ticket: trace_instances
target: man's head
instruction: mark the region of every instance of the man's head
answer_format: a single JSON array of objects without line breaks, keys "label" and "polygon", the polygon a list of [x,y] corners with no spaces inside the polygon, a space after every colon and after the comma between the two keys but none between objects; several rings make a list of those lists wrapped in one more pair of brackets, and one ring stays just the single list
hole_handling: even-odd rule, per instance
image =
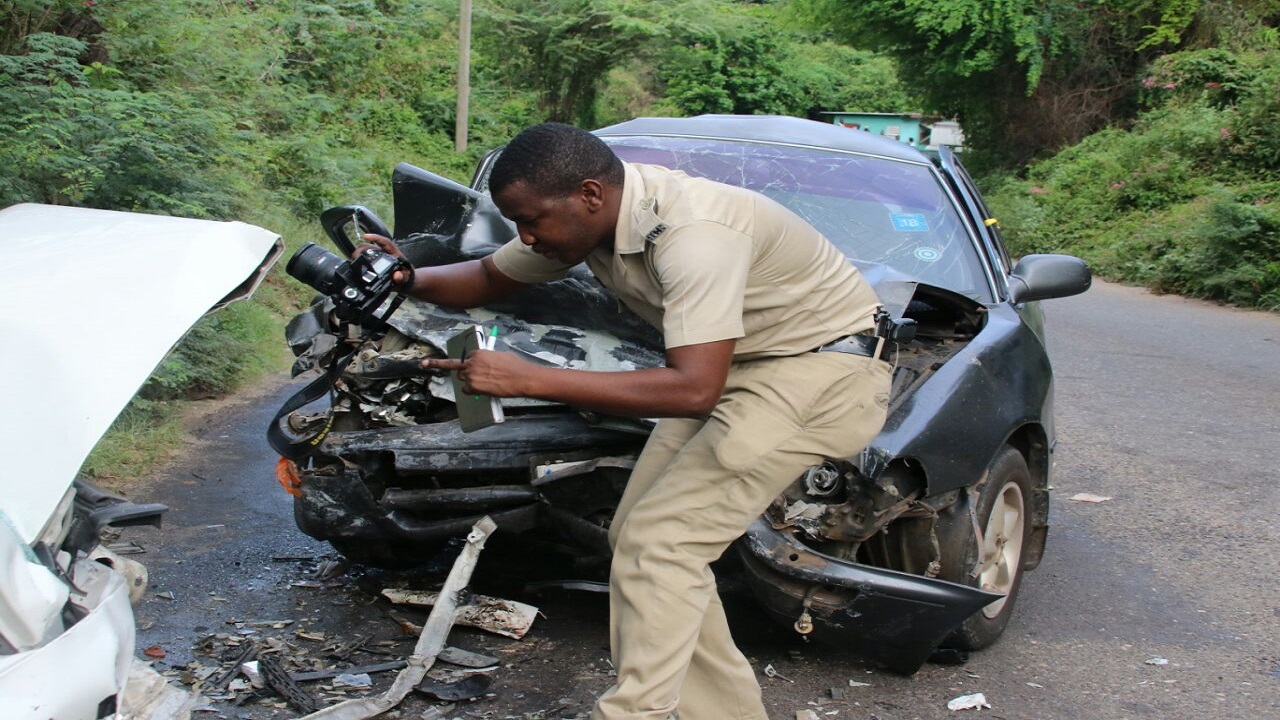
[{"label": "man's head", "polygon": [[489,178],[490,194],[504,215],[515,222],[522,241],[538,252],[568,264],[580,263],[595,247],[612,242],[624,176],[622,163],[607,145],[589,132],[563,124],[547,123],[527,128],[509,143],[495,163]]}]

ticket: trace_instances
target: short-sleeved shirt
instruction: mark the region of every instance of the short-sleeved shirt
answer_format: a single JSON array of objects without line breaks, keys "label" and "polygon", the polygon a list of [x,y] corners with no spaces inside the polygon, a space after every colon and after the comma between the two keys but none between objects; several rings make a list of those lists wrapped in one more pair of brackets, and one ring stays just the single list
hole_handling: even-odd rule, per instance
[{"label": "short-sleeved shirt", "polygon": [[[625,177],[613,247],[599,246],[585,259],[593,274],[632,310],[662,331],[666,348],[737,339],[734,361],[800,354],[847,335],[872,329],[879,300],[867,281],[830,241],[793,212],[760,193],[687,175],[661,166],[624,163]],[[524,284],[564,278],[569,266],[536,253],[515,238],[492,255],[498,270]]]}]

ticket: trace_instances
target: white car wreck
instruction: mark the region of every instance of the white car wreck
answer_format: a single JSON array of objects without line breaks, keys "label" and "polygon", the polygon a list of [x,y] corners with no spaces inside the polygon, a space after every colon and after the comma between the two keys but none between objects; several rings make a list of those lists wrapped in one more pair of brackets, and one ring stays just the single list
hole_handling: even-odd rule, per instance
[{"label": "white car wreck", "polygon": [[8,409],[0,419],[0,443],[6,462],[0,474],[0,715],[9,720],[72,720],[117,717],[134,654],[135,628],[131,603],[146,590],[144,567],[98,546],[101,526],[154,521],[165,507],[136,505],[74,480],[86,456],[172,346],[205,313],[252,294],[283,248],[278,235],[251,225],[25,203],[0,210],[0,262],[7,274],[0,288],[0,335],[6,339],[0,363]]}]

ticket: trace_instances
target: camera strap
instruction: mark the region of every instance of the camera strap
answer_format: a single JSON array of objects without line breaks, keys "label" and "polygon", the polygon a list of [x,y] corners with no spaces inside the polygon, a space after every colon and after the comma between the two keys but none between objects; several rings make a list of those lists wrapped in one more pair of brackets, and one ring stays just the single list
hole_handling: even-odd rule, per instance
[{"label": "camera strap", "polygon": [[353,351],[335,361],[326,372],[309,383],[287,400],[273,418],[267,430],[267,441],[282,456],[296,462],[308,457],[330,433],[335,416],[330,413],[323,427],[310,437],[294,440],[281,429],[281,420],[290,413],[318,399],[329,392],[338,378],[357,354]]}]

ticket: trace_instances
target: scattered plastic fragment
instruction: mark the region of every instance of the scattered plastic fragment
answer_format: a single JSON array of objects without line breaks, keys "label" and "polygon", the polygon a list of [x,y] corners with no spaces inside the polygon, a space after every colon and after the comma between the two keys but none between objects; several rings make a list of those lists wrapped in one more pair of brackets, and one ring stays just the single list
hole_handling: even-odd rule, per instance
[{"label": "scattered plastic fragment", "polygon": [[174,593],[170,591],[156,592],[154,596],[160,599],[171,600],[175,599]]},{"label": "scattered plastic fragment", "polygon": [[[474,594],[467,599],[466,604],[458,606],[454,622],[459,625],[479,628],[497,634],[520,640],[529,630],[539,611],[536,607],[524,603]],[[392,588],[383,589],[381,593],[393,603],[423,606],[434,606],[438,601],[439,593],[414,591]]]},{"label": "scattered plastic fragment", "polygon": [[483,668],[497,665],[499,661],[496,657],[481,654],[450,646],[441,651],[438,656],[438,660],[457,666],[472,668]]},{"label": "scattered plastic fragment", "polygon": [[1037,688],[1043,688],[1044,686],[1040,684],[1033,682],[1027,682],[1026,685],[1030,687]]},{"label": "scattered plastic fragment", "polygon": [[1104,496],[1087,493],[1078,493],[1070,497],[1069,500],[1088,503],[1101,503],[1114,499],[1110,496]]},{"label": "scattered plastic fragment", "polygon": [[252,686],[256,688],[261,688],[265,686],[259,667],[257,659],[252,661],[241,663],[239,667],[240,672],[248,679]]},{"label": "scattered plastic fragment", "polygon": [[372,687],[372,679],[368,673],[360,673],[356,674],[350,673],[344,673],[336,676],[333,680],[333,686],[338,687],[367,688]]},{"label": "scattered plastic fragment", "polygon": [[166,651],[159,645],[153,645],[143,649],[143,654],[150,658],[161,659],[166,657]]},{"label": "scattered plastic fragment", "polygon": [[1164,666],[1169,664],[1168,659],[1161,657],[1152,657],[1144,661],[1148,665],[1159,666]]},{"label": "scattered plastic fragment", "polygon": [[801,710],[795,712],[795,720],[819,720],[815,711],[811,709]]},{"label": "scattered plastic fragment", "polygon": [[151,720],[155,718],[172,718],[187,717],[193,712],[198,712],[208,703],[208,699],[197,693],[174,686],[143,661],[135,658],[131,664],[125,689],[120,698],[119,720]]},{"label": "scattered plastic fragment", "polygon": [[984,694],[980,692],[961,696],[951,699],[946,705],[949,710],[955,711],[971,709],[990,708],[991,706],[987,701]]},{"label": "scattered plastic fragment", "polygon": [[764,674],[768,677],[773,678],[777,678],[789,682],[794,683],[794,681],[782,675],[776,671],[771,664],[767,664],[763,669]]},{"label": "scattered plastic fragment", "polygon": [[455,682],[441,682],[427,678],[418,683],[414,689],[424,694],[441,700],[450,701],[466,700],[484,695],[491,683],[491,679],[488,675],[474,674]]},{"label": "scattered plastic fragment", "polygon": [[871,683],[857,681],[850,679],[848,682],[849,687],[871,687]]}]

